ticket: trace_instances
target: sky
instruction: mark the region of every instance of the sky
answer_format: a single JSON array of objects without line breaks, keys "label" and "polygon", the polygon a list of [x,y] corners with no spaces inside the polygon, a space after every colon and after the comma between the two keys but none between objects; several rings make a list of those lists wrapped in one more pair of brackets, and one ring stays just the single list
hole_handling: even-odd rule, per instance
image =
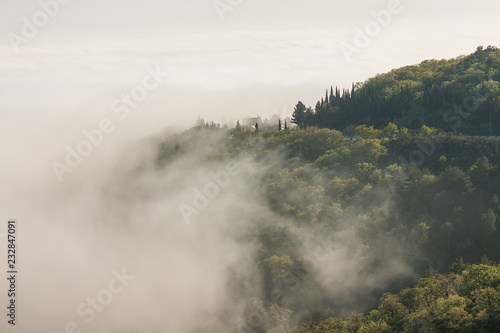
[{"label": "sky", "polygon": [[[14,160],[23,155],[26,172],[36,178],[41,173],[51,173],[50,162],[66,157],[67,146],[75,147],[85,137],[83,132],[99,128],[103,119],[110,119],[115,125],[99,149],[102,153],[115,144],[139,139],[164,131],[182,130],[194,125],[197,118],[231,125],[243,117],[290,115],[299,100],[312,107],[331,85],[345,88],[391,69],[419,63],[424,60],[450,58],[474,52],[478,45],[500,45],[498,34],[500,4],[497,0],[467,1],[358,0],[354,1],[299,0],[202,0],[184,1],[52,0],[32,1],[3,0],[0,4],[0,130],[3,139],[0,143],[6,162],[1,180],[14,181],[9,172],[19,168]],[[125,101],[135,91],[138,101]],[[145,79],[152,89],[143,89]],[[156,81],[151,81],[151,73],[155,73]]]},{"label": "sky", "polygon": [[[148,151],[130,143],[160,133],[169,133],[193,126],[198,117],[231,125],[244,117],[290,116],[298,100],[313,106],[331,85],[343,88],[398,67],[417,64],[424,60],[450,58],[471,53],[480,45],[500,45],[499,24],[500,3],[496,0],[463,1],[369,0],[340,1],[332,0],[141,0],[1,0],[0,5],[0,149],[2,156],[0,171],[0,222],[15,217],[23,222],[25,284],[26,312],[50,315],[50,307],[43,307],[51,300],[61,308],[57,321],[40,332],[62,331],[65,322],[81,299],[96,292],[128,258],[141,255],[141,246],[134,242],[134,235],[120,238],[106,229],[103,237],[94,235],[103,228],[97,222],[105,216],[114,222],[121,222],[101,199],[103,188],[126,194],[131,190],[112,184],[116,164],[130,151],[140,156]],[[66,161],[69,149],[76,149],[86,140],[97,142],[79,168],[60,183],[52,165]],[[171,212],[162,210],[163,204],[155,202],[119,207],[133,216],[140,217],[144,206],[148,217],[168,216]],[[136,181],[138,188],[153,188],[151,196],[163,198],[163,182],[170,181],[153,172]],[[161,267],[155,267],[155,271],[148,271],[141,285],[151,285],[148,295],[155,294]],[[179,260],[172,254],[165,258],[154,251],[165,245],[158,240],[149,242],[148,251],[156,261]],[[51,293],[63,284],[79,290],[74,281],[89,281],[84,290],[67,294]],[[201,259],[185,245],[179,248],[188,253],[187,268],[200,266]],[[191,277],[181,283],[181,290],[188,293],[193,282],[201,292],[206,288]],[[190,164],[186,162],[168,177],[176,181]],[[111,247],[120,248],[125,240],[133,245],[115,257]],[[216,258],[223,249],[215,248],[207,252]],[[151,235],[141,232],[138,224],[139,239],[148,240]],[[81,265],[64,270],[60,267],[75,265],[81,258]],[[140,299],[145,290],[137,289],[134,294]],[[165,251],[178,251],[179,247],[169,245]],[[142,157],[130,163],[132,171]],[[138,307],[135,303],[125,310],[132,312]],[[183,295],[178,293],[175,302],[182,302]],[[240,260],[229,256],[224,259],[231,262]],[[214,235],[214,244],[223,241]],[[127,267],[141,269],[131,262]],[[214,305],[207,301],[206,309]]]},{"label": "sky", "polygon": [[[206,120],[231,125],[243,117],[290,115],[299,100],[312,107],[331,85],[345,88],[391,69],[419,63],[424,60],[450,58],[474,52],[478,45],[500,45],[498,34],[500,3],[495,0],[468,1],[360,0],[352,1],[300,0],[210,0],[176,1],[90,0],[1,0],[0,5],[0,130],[0,147],[7,162],[0,180],[15,181],[9,172],[20,169],[15,159],[23,155],[26,172],[36,179],[40,174],[51,173],[50,162],[65,159],[67,146],[74,147],[85,138],[83,132],[98,128],[103,119],[110,119],[114,125],[112,133],[108,133],[99,151],[104,152],[115,144],[139,139],[164,131],[181,130],[193,126],[199,116]],[[139,102],[123,101],[135,91]],[[154,87],[141,95],[144,80]],[[150,72],[156,72],[156,81],[150,82]]]},{"label": "sky", "polygon": [[150,69],[154,68],[165,74],[160,85],[148,94],[106,140],[105,144],[141,138],[166,129],[183,129],[194,125],[198,115],[208,121],[231,124],[244,117],[290,115],[299,100],[312,107],[331,85],[343,88],[398,67],[415,64],[427,59],[443,59],[471,53],[480,45],[499,45],[497,14],[500,6],[496,0],[468,1],[357,0],[353,1],[246,0],[140,1],[53,0],[31,1],[3,0],[0,4],[0,129],[3,136],[16,139],[0,142],[1,148],[33,156],[32,145],[34,138],[50,152],[49,160],[64,156],[65,146],[79,143],[82,130],[95,128],[104,117],[115,117],[113,103],[142,82]]},{"label": "sky", "polygon": [[[66,117],[83,122],[98,119],[109,110],[108,104],[140,80],[148,67],[160,66],[169,75],[164,82],[139,107],[133,128],[124,124],[123,137],[138,137],[169,126],[191,126],[198,116],[218,122],[234,122],[240,117],[290,113],[298,100],[314,105],[329,86],[349,87],[353,82],[362,82],[372,76],[401,66],[415,64],[427,59],[453,57],[473,52],[478,45],[498,45],[496,13],[500,10],[500,4],[495,1],[396,1],[398,10],[368,39],[368,43],[347,58],[341,47],[355,46],[355,36],[376,21],[373,14],[388,10],[392,1],[297,1],[229,0],[159,1],[76,1],[24,1],[4,0],[0,5],[0,87],[4,95],[0,102],[2,123],[21,117],[35,118],[48,126],[57,126],[58,119]],[[32,22],[37,17],[41,26],[34,35],[24,39],[26,21]],[[42,8],[49,8],[54,15],[44,22]]]}]

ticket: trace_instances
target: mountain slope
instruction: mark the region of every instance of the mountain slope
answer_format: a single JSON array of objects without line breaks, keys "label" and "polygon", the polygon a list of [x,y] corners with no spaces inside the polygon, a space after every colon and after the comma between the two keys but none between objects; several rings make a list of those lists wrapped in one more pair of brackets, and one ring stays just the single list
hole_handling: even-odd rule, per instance
[{"label": "mountain slope", "polygon": [[294,121],[300,126],[313,126],[341,130],[351,125],[369,124],[379,128],[385,126],[391,121],[401,126],[416,128],[423,124],[449,131],[456,131],[472,135],[490,135],[490,118],[492,123],[491,135],[500,135],[500,50],[492,46],[486,48],[480,47],[472,54],[448,60],[428,60],[416,65],[403,67],[369,79],[363,83],[356,84],[349,90],[330,89],[314,108],[306,109],[300,101],[294,112]]}]

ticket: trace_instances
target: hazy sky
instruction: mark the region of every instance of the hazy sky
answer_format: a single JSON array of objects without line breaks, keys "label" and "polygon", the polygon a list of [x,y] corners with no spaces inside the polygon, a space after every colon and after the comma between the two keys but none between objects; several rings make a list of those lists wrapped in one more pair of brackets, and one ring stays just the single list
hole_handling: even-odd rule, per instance
[{"label": "hazy sky", "polygon": [[[50,288],[40,288],[39,276],[51,276],[50,287],[59,288],[59,282],[87,280],[81,268],[61,270],[66,265],[74,264],[90,248],[97,252],[86,263],[86,274],[94,273],[99,278],[118,266],[111,250],[103,260],[100,244],[107,250],[109,239],[102,236],[95,242],[93,232],[78,245],[70,242],[83,237],[71,228],[73,223],[101,222],[92,215],[97,206],[107,217],[109,207],[99,200],[100,191],[87,184],[86,174],[99,178],[103,161],[116,162],[116,144],[154,134],[168,127],[181,128],[194,125],[198,116],[218,122],[233,122],[247,116],[290,115],[298,100],[312,106],[330,85],[346,87],[397,67],[413,64],[432,58],[449,58],[471,53],[480,45],[500,45],[499,28],[500,3],[496,0],[458,1],[404,0],[390,18],[379,13],[391,7],[389,0],[336,1],[332,0],[220,0],[217,5],[232,7],[222,14],[214,8],[214,0],[0,0],[0,151],[3,155],[0,170],[0,222],[14,217],[24,221],[26,283],[23,290],[35,314],[41,309],[50,314],[49,304],[68,305],[68,312],[73,310],[79,300],[97,290],[94,285],[77,295],[55,301]],[[62,186],[56,179],[51,162],[65,160],[68,146],[75,147],[86,138],[82,131],[96,129],[104,118],[112,119],[115,128]],[[142,101],[127,109],[121,99],[145,85],[154,86]],[[355,42],[360,30],[367,30],[372,36],[361,46]],[[343,44],[358,48],[349,61],[341,50]],[[51,237],[50,248],[37,257],[47,245],[47,237]],[[381,14],[381,24],[376,23],[373,12]],[[161,83],[150,80],[152,70]],[[148,185],[158,183],[156,173]],[[65,232],[51,226],[66,225]],[[62,322],[72,316],[60,313]],[[183,285],[187,291],[192,285],[187,281]],[[137,217],[143,214],[141,205],[137,210]],[[50,257],[65,254],[65,259]],[[155,209],[147,213],[157,217]],[[116,192],[128,193],[128,188]]]},{"label": "hazy sky", "polygon": [[[230,122],[245,116],[269,116],[274,113],[289,114],[299,99],[312,106],[330,85],[345,87],[396,67],[417,63],[429,58],[448,58],[473,52],[478,45],[500,45],[498,34],[500,5],[497,0],[469,1],[421,1],[401,0],[398,11],[369,38],[369,44],[358,48],[348,61],[341,49],[341,45],[356,46],[355,39],[359,32],[374,27],[373,12],[387,11],[392,1],[262,0],[196,0],[192,1],[72,0],[64,4],[51,0],[35,1],[3,0],[0,4],[0,127],[1,132],[29,144],[34,136],[46,146],[53,148],[55,155],[64,151],[64,146],[79,141],[82,129],[96,126],[102,118],[113,114],[112,103],[123,94],[129,94],[132,88],[141,83],[149,68],[158,68],[168,74],[159,87],[149,94],[113,134],[113,139],[139,138],[172,126],[191,126],[198,116],[218,122]],[[35,32],[28,26],[34,23],[39,25]],[[229,9],[218,13],[213,4],[219,4],[220,10]]]},{"label": "hazy sky", "polygon": [[[112,108],[113,102],[141,83],[148,72],[148,68],[167,73],[161,84],[133,109],[126,121],[121,121],[107,142],[142,137],[172,126],[191,126],[198,116],[218,122],[234,122],[240,117],[291,113],[298,99],[312,106],[330,85],[345,87],[396,67],[417,63],[429,58],[448,58],[473,52],[478,45],[500,45],[497,32],[500,25],[496,16],[500,9],[499,1],[421,1],[401,0],[396,12],[377,25],[372,12],[381,13],[393,5],[391,1],[251,0],[141,1],[83,1],[73,0],[64,5],[55,0],[33,1],[3,0],[0,5],[0,131],[9,141],[1,140],[0,147],[18,152],[24,149],[30,157],[34,137],[51,152],[50,159],[64,154],[64,147],[80,141],[82,130],[96,127],[103,117],[117,117]],[[355,44],[360,31],[371,29],[367,45]],[[348,61],[341,48],[350,45],[357,48]]]},{"label": "hazy sky", "polygon": [[[107,137],[105,144],[138,138],[158,132],[167,127],[192,126],[198,116],[218,122],[233,122],[245,116],[269,116],[273,114],[290,114],[298,100],[312,106],[330,85],[345,87],[396,67],[417,63],[429,58],[449,58],[473,52],[478,45],[500,45],[498,34],[500,5],[497,0],[469,1],[421,1],[401,0],[396,12],[376,27],[373,12],[380,13],[392,6],[392,1],[262,0],[246,0],[146,1],[74,0],[62,5],[54,0],[35,1],[1,0],[0,6],[0,133],[9,140],[0,140],[0,149],[15,156],[24,154],[32,164],[39,163],[50,171],[49,162],[65,156],[65,147],[79,142],[82,138],[82,130],[95,128],[105,116],[118,122],[115,131]],[[141,83],[148,72],[148,68],[167,73],[161,84],[147,95],[123,122],[118,119],[119,114],[113,113],[112,103]],[[356,47],[355,38],[370,27],[374,29],[367,45],[361,45],[348,61],[341,49],[341,44]],[[214,5],[226,6],[229,10],[218,13]],[[33,149],[34,142],[45,149]]]},{"label": "hazy sky", "polygon": [[[357,28],[365,29],[374,19],[371,13],[387,9],[391,1],[261,0],[246,0],[142,1],[70,1],[60,7],[35,36],[18,45],[20,51],[15,54],[8,36],[23,36],[24,17],[31,21],[42,10],[40,3],[51,3],[56,1],[25,1],[3,0],[0,5],[0,57],[1,121],[7,121],[20,112],[30,117],[67,116],[73,119],[103,114],[115,98],[129,89],[143,76],[148,66],[159,66],[169,74],[168,79],[139,106],[143,117],[137,117],[137,126],[145,126],[137,134],[159,129],[164,125],[190,125],[198,114],[205,118],[223,121],[249,115],[268,115],[274,112],[290,112],[298,99],[312,105],[330,84],[345,87],[396,67],[416,63],[429,58],[447,58],[473,52],[478,45],[499,45],[497,34],[500,24],[495,16],[500,10],[499,1],[421,1],[401,0],[400,12],[392,15],[388,25],[376,32],[369,45],[361,48],[348,62],[341,50],[342,43],[354,44]],[[214,7],[215,2],[231,9],[222,13],[223,21]]]}]

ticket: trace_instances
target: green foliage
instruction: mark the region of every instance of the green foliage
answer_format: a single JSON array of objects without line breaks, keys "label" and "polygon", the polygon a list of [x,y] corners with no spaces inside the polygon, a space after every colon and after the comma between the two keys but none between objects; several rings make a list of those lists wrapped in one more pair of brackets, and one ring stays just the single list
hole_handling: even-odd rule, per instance
[{"label": "green foliage", "polygon": [[390,137],[395,135],[399,133],[398,126],[395,124],[391,122],[383,129],[383,136],[386,137]]},{"label": "green foliage", "polygon": [[[257,273],[251,277],[260,287],[258,294],[249,292],[239,283],[247,301],[246,315],[259,314],[259,327],[249,327],[248,332],[290,332],[293,324],[302,323],[294,332],[493,332],[499,325],[499,267],[490,264],[500,260],[500,233],[498,225],[500,210],[500,176],[497,166],[500,162],[500,141],[439,134],[427,126],[417,130],[390,124],[380,130],[366,126],[350,128],[360,134],[356,139],[344,138],[340,131],[323,128],[295,128],[279,131],[254,131],[243,126],[230,130],[199,127],[171,137],[159,145],[158,166],[167,167],[190,151],[195,151],[193,169],[199,163],[217,166],[235,160],[259,166],[238,177],[247,177],[250,190],[242,195],[242,199],[258,203],[251,211],[235,208],[233,227],[243,239],[255,240],[254,266]],[[434,271],[425,272],[429,266],[443,271],[452,265],[451,273],[442,275]],[[416,151],[421,153],[423,160],[409,164]],[[483,264],[470,266],[460,259]],[[413,278],[424,276],[415,286]],[[349,312],[364,312],[345,317]]]},{"label": "green foliage", "polygon": [[[489,135],[490,115],[492,119],[493,135],[500,135],[500,50],[492,46],[485,48],[479,48],[472,54],[448,60],[429,60],[416,65],[395,69],[387,73],[378,75],[364,82],[353,85],[352,89],[333,90],[318,102],[313,110],[299,102],[294,112],[294,122],[303,128],[310,126],[342,130],[357,126],[359,132],[355,135],[365,138],[379,138],[379,129],[386,136],[393,135],[387,127],[391,124],[417,129],[424,123],[431,128],[439,128],[446,131],[457,131],[473,135]],[[426,136],[428,130],[422,130],[419,134]]]},{"label": "green foliage", "polygon": [[329,150],[337,146],[339,142],[343,140],[343,137],[341,132],[334,130],[323,129],[319,130],[311,128],[303,131],[294,131],[288,138],[287,143],[290,148],[295,154],[299,154],[307,160],[311,161],[315,160]]},{"label": "green foliage", "polygon": [[360,125],[355,128],[355,135],[362,138],[367,139],[373,139],[378,138],[382,135],[382,131],[381,130],[377,130],[372,126],[369,127],[365,125]]},{"label": "green foliage", "polygon": [[495,167],[490,163],[487,157],[484,155],[477,159],[475,163],[469,168],[468,173],[470,177],[474,184],[479,185],[485,184],[491,179],[491,175],[494,170],[495,172]]},{"label": "green foliage", "polygon": [[428,127],[424,125],[418,130],[418,135],[423,138],[426,138],[430,136],[435,130],[436,129]]},{"label": "green foliage", "polygon": [[397,294],[388,293],[383,295],[376,309],[371,311],[368,316],[354,314],[344,319],[336,318],[329,318],[321,322],[304,324],[296,328],[292,333],[335,332],[495,332],[500,322],[500,266],[474,265],[464,265],[459,274],[452,273],[445,275],[437,274],[431,277],[421,279],[415,287],[401,291]]},{"label": "green foliage", "polygon": [[296,106],[292,115],[292,123],[294,123],[298,126],[303,128],[306,122],[306,107],[303,103],[299,101]]}]

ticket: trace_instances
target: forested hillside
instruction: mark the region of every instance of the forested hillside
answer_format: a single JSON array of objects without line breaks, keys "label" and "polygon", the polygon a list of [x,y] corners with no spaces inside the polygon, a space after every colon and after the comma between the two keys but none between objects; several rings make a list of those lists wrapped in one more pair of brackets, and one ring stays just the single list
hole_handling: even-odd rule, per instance
[{"label": "forested hillside", "polygon": [[[391,124],[380,130],[363,126],[355,128],[358,139],[349,139],[336,130],[295,128],[279,131],[260,131],[240,126],[233,130],[197,127],[163,141],[159,147],[158,168],[166,168],[192,152],[194,146],[201,162],[216,166],[233,162],[243,164],[241,177],[247,185],[237,196],[246,206],[235,206],[222,213],[231,219],[231,232],[237,233],[242,242],[249,241],[255,244],[254,253],[249,253],[255,272],[247,275],[233,274],[228,289],[247,300],[243,316],[234,325],[237,332],[290,332],[296,327],[295,332],[353,332],[363,329],[367,332],[433,331],[457,331],[459,327],[492,333],[500,318],[500,278],[497,266],[469,266],[461,262],[489,264],[500,261],[500,232],[497,227],[500,210],[500,141],[459,136],[444,133],[425,126],[414,131]],[[193,217],[195,223],[201,223],[211,214],[210,207]],[[488,56],[498,51],[479,51],[475,56]],[[448,62],[457,66],[468,57]],[[253,281],[259,288],[249,288],[249,281]],[[452,273],[445,275],[455,262]],[[430,268],[445,274],[431,273]],[[369,80],[367,86],[377,86]],[[367,315],[348,315],[363,312]]]},{"label": "forested hillside", "polygon": [[353,84],[352,89],[342,90],[332,87],[326,91],[325,95],[312,109],[299,102],[294,111],[294,122],[301,127],[313,126],[332,129],[343,130],[347,127],[365,124],[380,128],[384,127],[390,122],[413,129],[425,125],[442,129],[446,131],[456,131],[470,135],[500,135],[500,50],[492,46],[486,48],[480,47],[473,54],[449,60],[427,60],[417,65],[403,67],[370,79],[363,83]]},{"label": "forested hillside", "polygon": [[317,333],[330,332],[334,333],[351,332],[497,332],[500,325],[500,265],[493,266],[488,264],[466,265],[459,261],[452,268],[452,272],[448,274],[439,274],[429,271],[425,277],[421,279],[415,287],[405,289],[396,294],[387,293],[383,295],[377,308],[371,311],[366,315],[360,313],[354,314],[343,320],[338,318],[330,318],[318,323],[303,324],[301,328],[294,329],[293,333]]}]

